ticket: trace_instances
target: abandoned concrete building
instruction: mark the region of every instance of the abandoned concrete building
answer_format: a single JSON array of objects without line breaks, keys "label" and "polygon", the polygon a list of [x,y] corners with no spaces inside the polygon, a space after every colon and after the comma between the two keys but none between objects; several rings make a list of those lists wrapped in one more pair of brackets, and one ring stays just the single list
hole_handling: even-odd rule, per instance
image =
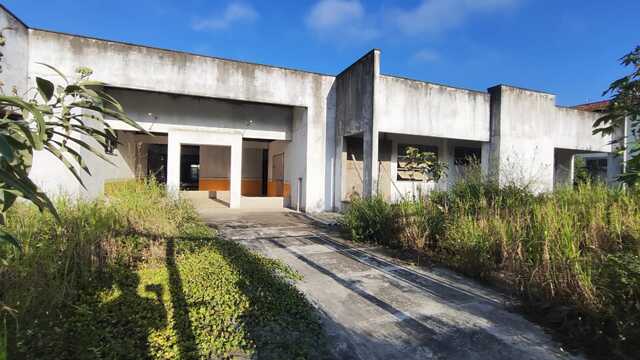
[{"label": "abandoned concrete building", "polygon": [[129,115],[154,136],[142,134],[117,121],[108,120],[118,132],[119,143],[110,154],[116,166],[110,165],[89,153],[85,154],[93,175],[85,179],[87,190],[83,189],[57,160],[49,153],[36,153],[31,177],[49,194],[63,193],[93,196],[101,193],[106,182],[153,175],[172,191],[193,190],[207,191],[231,207],[272,205],[293,207],[310,212],[339,209],[354,193],[363,196],[379,194],[391,200],[398,200],[416,189],[415,181],[406,176],[403,160],[404,150],[411,145],[433,153],[450,166],[446,176],[437,183],[427,186],[443,189],[457,180],[471,156],[477,158],[483,170],[497,175],[501,181],[528,181],[538,191],[545,191],[572,181],[575,154],[596,153],[611,159],[607,169],[610,180],[620,169],[620,161],[612,157],[611,138],[592,135],[592,124],[599,115],[594,112],[556,106],[554,94],[497,84],[486,91],[477,91],[381,74],[381,52],[373,49],[335,76],[273,66],[249,63],[30,28],[3,7],[0,11],[0,26],[6,39],[1,78],[5,91],[15,86],[20,91],[28,90],[38,76],[60,82],[55,73],[38,63],[52,64],[66,74],[72,74],[80,66],[92,67],[94,79],[104,81],[109,92],[121,102]]}]

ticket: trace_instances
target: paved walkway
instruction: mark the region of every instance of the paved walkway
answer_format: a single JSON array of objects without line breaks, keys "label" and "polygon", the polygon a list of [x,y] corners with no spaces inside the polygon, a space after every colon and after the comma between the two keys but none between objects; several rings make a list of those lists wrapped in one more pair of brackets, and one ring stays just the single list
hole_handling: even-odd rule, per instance
[{"label": "paved walkway", "polygon": [[394,260],[383,256],[380,248],[354,247],[295,212],[277,211],[255,213],[245,210],[213,209],[200,202],[198,208],[204,220],[218,228],[222,237],[239,242],[269,257],[280,259],[301,273],[305,278],[296,285],[321,312],[330,343],[329,351],[335,359],[557,359],[574,358],[564,353],[540,328],[508,310],[501,295],[453,273],[439,269],[427,270],[399,264]]}]

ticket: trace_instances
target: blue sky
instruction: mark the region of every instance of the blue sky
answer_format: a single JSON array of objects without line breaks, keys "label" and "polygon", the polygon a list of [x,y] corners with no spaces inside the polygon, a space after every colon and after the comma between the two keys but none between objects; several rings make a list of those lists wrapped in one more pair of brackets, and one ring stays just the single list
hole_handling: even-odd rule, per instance
[{"label": "blue sky", "polygon": [[336,74],[373,47],[382,50],[382,73],[480,90],[502,83],[555,93],[561,106],[598,100],[610,82],[627,71],[616,60],[640,43],[638,20],[640,1],[636,0],[388,0],[373,1],[363,0],[222,0],[218,1],[120,0],[101,1],[55,0],[6,0],[2,3],[30,26],[40,28],[203,54],[332,74]]}]

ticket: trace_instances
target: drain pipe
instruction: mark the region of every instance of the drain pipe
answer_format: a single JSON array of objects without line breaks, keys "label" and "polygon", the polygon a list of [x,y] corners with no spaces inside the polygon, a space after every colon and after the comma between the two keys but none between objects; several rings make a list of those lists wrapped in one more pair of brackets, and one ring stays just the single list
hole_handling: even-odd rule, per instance
[{"label": "drain pipe", "polygon": [[297,198],[296,211],[299,212],[300,212],[301,193],[302,181],[302,177],[298,177],[297,188]]}]

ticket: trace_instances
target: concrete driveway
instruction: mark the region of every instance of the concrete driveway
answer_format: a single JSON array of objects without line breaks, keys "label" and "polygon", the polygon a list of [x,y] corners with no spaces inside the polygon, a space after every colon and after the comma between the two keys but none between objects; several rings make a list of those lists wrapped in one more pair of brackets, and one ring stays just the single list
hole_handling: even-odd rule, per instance
[{"label": "concrete driveway", "polygon": [[301,273],[305,278],[296,285],[321,312],[330,343],[328,351],[337,359],[554,359],[574,358],[561,350],[542,329],[509,310],[502,295],[446,270],[418,268],[402,264],[381,254],[383,249],[351,245],[323,227],[316,225],[301,214],[285,211],[253,212],[245,210],[213,209],[198,205],[200,214],[207,222],[216,227],[224,238],[242,243],[251,249],[272,258],[280,259]]}]

